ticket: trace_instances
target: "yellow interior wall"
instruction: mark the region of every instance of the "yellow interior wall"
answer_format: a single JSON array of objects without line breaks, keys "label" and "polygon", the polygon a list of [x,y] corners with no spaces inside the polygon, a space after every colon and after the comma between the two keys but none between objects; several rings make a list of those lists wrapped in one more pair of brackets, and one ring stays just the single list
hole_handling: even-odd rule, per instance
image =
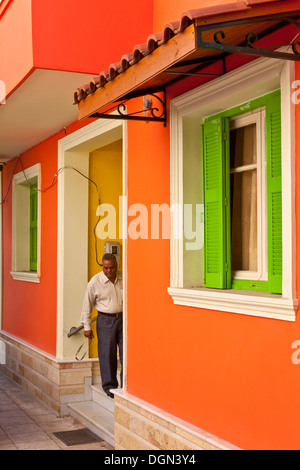
[{"label": "yellow interior wall", "polygon": [[[108,145],[100,148],[90,153],[89,166],[89,176],[98,186],[101,204],[110,204],[115,207],[116,215],[116,224],[117,228],[115,241],[121,242],[121,249],[120,264],[122,267],[122,242],[119,236],[119,197],[122,196],[122,140],[120,140]],[[98,218],[96,212],[98,205],[98,195],[94,184],[89,183],[89,228],[88,251],[88,272],[89,280],[102,269],[97,263],[95,249],[94,228]],[[92,327],[94,334],[94,338],[90,344],[90,357],[94,358],[98,357],[97,346],[96,322],[92,322]],[[98,260],[100,264],[104,253],[104,245],[105,241],[113,241],[110,239],[102,240],[97,237]],[[92,318],[98,315],[95,308],[92,313]]]}]

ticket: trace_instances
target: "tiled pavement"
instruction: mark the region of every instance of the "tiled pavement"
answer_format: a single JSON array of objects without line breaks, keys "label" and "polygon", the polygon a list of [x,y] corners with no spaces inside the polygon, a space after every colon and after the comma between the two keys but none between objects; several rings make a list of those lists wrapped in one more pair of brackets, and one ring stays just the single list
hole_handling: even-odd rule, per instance
[{"label": "tiled pavement", "polygon": [[0,450],[107,450],[113,450],[113,447],[105,441],[81,445],[67,446],[57,437],[53,433],[58,432],[84,429],[83,425],[71,416],[58,418],[55,414],[29,393],[22,388],[17,384],[8,379],[4,374],[0,373]]}]

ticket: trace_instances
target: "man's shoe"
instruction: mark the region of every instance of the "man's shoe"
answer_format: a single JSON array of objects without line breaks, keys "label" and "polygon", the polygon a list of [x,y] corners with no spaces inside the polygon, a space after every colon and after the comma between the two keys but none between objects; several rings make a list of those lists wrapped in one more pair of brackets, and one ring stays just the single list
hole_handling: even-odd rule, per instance
[{"label": "man's shoe", "polygon": [[114,394],[110,393],[112,392],[107,392],[107,396],[113,399],[114,399]]}]

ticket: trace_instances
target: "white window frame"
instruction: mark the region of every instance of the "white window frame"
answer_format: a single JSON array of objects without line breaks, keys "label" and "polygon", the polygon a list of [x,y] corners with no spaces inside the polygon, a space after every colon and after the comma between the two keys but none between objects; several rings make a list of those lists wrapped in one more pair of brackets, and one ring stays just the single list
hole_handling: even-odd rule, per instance
[{"label": "white window frame", "polygon": [[[256,146],[257,162],[247,166],[250,169],[256,169],[257,175],[257,271],[250,271],[242,270],[232,271],[232,279],[268,281],[267,240],[267,209],[266,202],[267,198],[266,191],[266,158],[265,111],[264,107],[252,112],[230,119],[230,130],[237,129],[250,124],[256,124]],[[239,172],[239,168],[235,168],[235,173]],[[241,167],[245,170],[246,166]]]},{"label": "white window frame", "polygon": [[[37,180],[38,189],[40,186],[40,163],[29,168],[14,175],[12,182],[12,267],[11,274],[14,280],[38,283],[40,282],[40,245],[41,223],[41,213],[40,209],[41,205],[40,191],[38,191],[38,214],[37,255],[37,271],[30,271],[30,246],[29,242],[30,238],[30,185],[28,182]],[[20,230],[20,224],[22,228],[22,233]]]},{"label": "white window frame", "polygon": [[184,276],[184,260],[185,242],[183,234],[182,211],[172,211],[171,226],[171,261],[170,284],[168,291],[176,305],[190,306],[202,309],[207,309],[291,321],[295,321],[298,304],[296,296],[296,262],[295,258],[296,248],[295,229],[296,225],[295,210],[295,111],[292,97],[295,67],[293,62],[266,58],[260,58],[204,85],[172,100],[170,109],[171,169],[171,206],[184,207],[183,160],[184,128],[183,123],[185,117],[189,119],[194,133],[198,128],[200,133],[200,125],[206,117],[237,106],[281,88],[281,112],[285,130],[282,134],[282,179],[282,222],[283,270],[282,295],[261,292],[211,289],[200,287],[186,286]]}]

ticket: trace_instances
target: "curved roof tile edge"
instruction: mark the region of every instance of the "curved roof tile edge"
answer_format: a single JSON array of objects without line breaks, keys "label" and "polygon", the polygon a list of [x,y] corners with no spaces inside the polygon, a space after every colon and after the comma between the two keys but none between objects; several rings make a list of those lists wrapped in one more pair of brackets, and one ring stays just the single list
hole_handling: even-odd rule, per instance
[{"label": "curved roof tile edge", "polygon": [[91,78],[89,84],[78,87],[74,91],[74,105],[78,104],[88,96],[93,93],[99,88],[104,87],[107,82],[112,80],[118,75],[124,72],[130,67],[152,52],[173,37],[182,32],[199,18],[205,18],[226,13],[250,10],[258,4],[276,2],[280,0],[243,0],[236,2],[189,10],[183,12],[179,21],[170,22],[165,25],[162,33],[156,34],[151,34],[148,38],[146,44],[136,45],[132,53],[128,53],[123,55],[119,63],[111,64],[107,71],[101,71],[98,77]]}]

